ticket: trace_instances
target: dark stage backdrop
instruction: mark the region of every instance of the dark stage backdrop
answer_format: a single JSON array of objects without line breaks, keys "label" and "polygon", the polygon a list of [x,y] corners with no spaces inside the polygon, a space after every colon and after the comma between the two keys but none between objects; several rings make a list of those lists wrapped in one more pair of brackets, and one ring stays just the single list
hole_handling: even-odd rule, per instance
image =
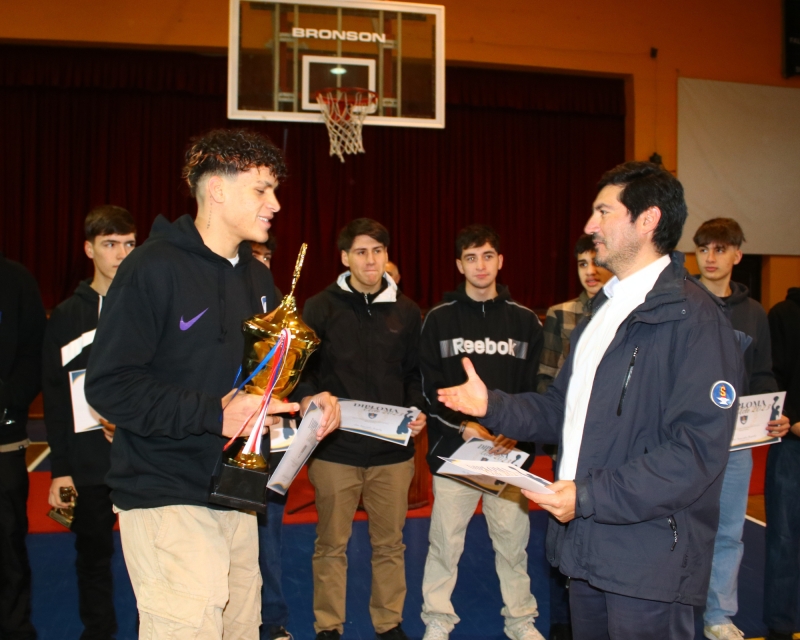
[{"label": "dark stage backdrop", "polygon": [[140,241],[145,240],[157,213],[172,219],[195,210],[179,175],[188,138],[217,126],[247,126],[268,134],[285,151],[291,176],[278,190],[282,208],[272,224],[280,245],[273,267],[278,286],[286,292],[299,244],[308,241],[309,252],[297,293],[301,302],[329,284],[343,268],[334,245],[339,229],[352,218],[369,215],[383,222],[392,233],[391,258],[400,265],[403,291],[427,309],[460,281],[454,263],[453,236],[471,221],[491,224],[502,234],[505,263],[500,277],[520,303],[540,309],[577,295],[579,288],[571,251],[588,215],[601,172],[624,160],[624,92],[622,80],[454,67],[447,68],[446,128],[442,130],[364,127],[365,156],[348,156],[344,165],[328,155],[327,133],[323,124],[242,122],[226,120],[226,57],[184,53],[10,46],[0,46],[0,174],[4,183],[0,224],[0,251],[26,265],[37,277],[48,309],[67,297],[92,268],[83,253],[82,219],[92,206],[109,202],[129,208],[137,220]]}]

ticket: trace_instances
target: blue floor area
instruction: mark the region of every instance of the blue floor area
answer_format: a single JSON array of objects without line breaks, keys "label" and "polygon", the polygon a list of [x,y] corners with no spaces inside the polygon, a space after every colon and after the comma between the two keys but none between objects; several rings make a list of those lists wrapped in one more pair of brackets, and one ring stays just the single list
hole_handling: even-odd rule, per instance
[{"label": "blue floor area", "polygon": [[[71,533],[30,535],[28,539],[33,575],[33,620],[41,640],[73,640],[79,637],[82,627],[78,618],[73,540]],[[455,608],[462,620],[451,635],[451,640],[500,640],[505,638],[500,610],[502,606],[492,550],[484,518],[477,515],[469,525],[465,550],[460,566],[459,579],[453,598]],[[297,640],[313,640],[311,557],[315,535],[315,525],[286,525],[284,537],[284,588],[292,612],[289,627]],[[375,636],[369,619],[368,606],[370,590],[370,548],[366,522],[355,522],[348,552],[349,562],[347,604],[348,620],[343,637],[349,640],[372,640]],[[747,521],[745,528],[745,554],[740,575],[740,614],[733,620],[745,633],[747,638],[764,637],[766,630],[761,622],[764,554],[764,528]],[[425,629],[420,619],[422,574],[426,555],[429,519],[407,520],[404,534],[407,547],[406,562],[408,593],[405,606],[403,627],[412,640],[420,640]],[[532,589],[541,610],[536,625],[546,637],[549,627],[548,567],[544,555],[544,539],[547,517],[544,512],[532,512],[531,517],[531,538],[528,550]],[[115,599],[120,628],[118,640],[131,640],[135,638],[136,613],[135,602],[116,533],[117,552],[114,559]],[[703,637],[700,610],[696,617],[699,640]]]}]

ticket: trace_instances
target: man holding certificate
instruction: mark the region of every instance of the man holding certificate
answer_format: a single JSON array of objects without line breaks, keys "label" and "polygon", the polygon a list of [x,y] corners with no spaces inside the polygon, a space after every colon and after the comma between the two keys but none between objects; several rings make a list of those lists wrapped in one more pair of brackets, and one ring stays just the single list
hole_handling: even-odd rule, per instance
[{"label": "man holding certificate", "polygon": [[75,539],[79,610],[84,629],[82,639],[112,638],[117,630],[114,606],[111,562],[114,550],[113,528],[117,521],[105,476],[110,466],[110,451],[113,432],[100,424],[97,416],[92,414],[83,394],[83,381],[104,299],[120,265],[136,245],[135,221],[128,211],[118,206],[104,205],[95,208],[86,215],[84,252],[93,261],[94,273],[92,280],[80,282],[74,294],[54,309],[48,322],[43,345],[43,374],[42,385],[47,437],[51,452],[52,479],[48,501],[53,508],[63,508],[71,506],[61,498],[61,490],[74,490],[76,498],[72,528]]},{"label": "man holding certificate", "polygon": [[[385,227],[372,219],[362,218],[351,221],[341,232],[338,241],[342,264],[349,269],[325,290],[307,300],[302,317],[322,341],[319,349],[311,356],[295,393],[310,393],[324,390],[344,399],[401,407],[423,407],[418,359],[421,314],[418,306],[401,292],[384,270],[388,259],[389,234]],[[380,438],[341,430],[320,444],[309,463],[309,478],[314,487],[319,521],[313,561],[315,628],[318,640],[337,640],[343,632],[346,615],[345,603],[347,570],[346,547],[352,531],[352,523],[360,498],[369,517],[369,532],[372,545],[372,589],[369,608],[377,638],[403,640],[407,638],[400,625],[406,590],[402,529],[405,522],[409,487],[414,474],[413,439],[406,446]],[[406,427],[415,436],[425,425],[425,414],[419,414]],[[348,427],[343,415],[342,427]]]},{"label": "man holding certificate", "polygon": [[694,632],[693,607],[705,604],[719,510],[719,496],[736,416],[736,397],[743,380],[742,349],[719,300],[686,273],[682,255],[672,250],[680,237],[687,213],[682,186],[668,171],[651,163],[629,162],[604,174],[585,231],[594,235],[598,263],[615,274],[593,301],[591,318],[580,322],[571,337],[573,347],[563,368],[545,394],[489,392],[467,357],[462,361],[469,380],[461,386],[439,390],[439,401],[453,409],[478,417],[483,425],[510,438],[560,443],[558,481],[549,486],[554,494],[525,493],[556,517],[548,523],[547,559],[569,577],[573,637],[578,640],[693,638]]},{"label": "man holding certificate", "polygon": [[[750,341],[744,354],[747,382],[740,391],[740,403],[744,396],[778,391],[778,385],[772,372],[771,345],[767,316],[762,306],[750,297],[747,287],[731,280],[733,268],[742,258],[741,246],[745,240],[743,231],[735,220],[728,218],[717,218],[705,221],[694,235],[695,253],[700,271],[700,282],[729,305],[732,327],[745,334]],[[742,539],[752,465],[752,455],[749,447],[731,452],[725,471],[720,500],[720,518],[716,536],[709,589],[704,616],[704,635],[711,640],[740,640],[743,635],[730,619],[738,612],[738,574],[744,547]],[[768,430],[762,430],[761,436],[784,437],[789,430],[789,419],[782,415],[777,419],[769,421]]]},{"label": "man holding certificate", "polygon": [[516,486],[507,485],[498,496],[438,473],[443,463],[441,457],[459,457],[467,455],[464,442],[476,437],[486,441],[488,453],[513,453],[508,462],[525,456],[523,468],[528,469],[534,460],[535,445],[493,434],[468,415],[449,409],[437,401],[436,389],[462,382],[465,378],[459,354],[468,354],[480,376],[489,386],[511,393],[535,390],[543,337],[542,327],[534,312],[514,302],[506,287],[496,282],[503,263],[498,234],[490,227],[475,224],[463,229],[456,238],[456,266],[465,279],[456,291],[446,294],[443,302],[428,312],[422,327],[420,363],[430,416],[428,461],[433,477],[434,500],[429,534],[430,542],[422,585],[423,599],[422,618],[426,625],[424,640],[446,640],[459,620],[451,601],[468,524],[481,497],[489,532],[495,551],[495,563],[504,603],[505,634],[514,640],[538,640],[543,638],[532,622],[538,614],[537,602],[531,593],[527,551],[530,529],[527,499]]}]

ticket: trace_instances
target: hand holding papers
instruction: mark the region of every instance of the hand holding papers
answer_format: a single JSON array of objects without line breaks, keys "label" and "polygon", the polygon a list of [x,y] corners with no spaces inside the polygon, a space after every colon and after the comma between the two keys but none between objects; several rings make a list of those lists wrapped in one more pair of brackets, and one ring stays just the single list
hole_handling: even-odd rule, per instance
[{"label": "hand holding papers", "polygon": [[315,403],[311,402],[306,413],[297,430],[291,443],[288,447],[284,456],[272,475],[267,485],[268,488],[284,496],[292,482],[302,467],[314,451],[318,443],[317,436],[323,412]]},{"label": "hand holding papers", "polygon": [[740,397],[735,431],[733,437],[730,450],[735,451],[780,442],[780,437],[771,436],[767,430],[769,422],[780,418],[782,414],[786,391],[776,392]]},{"label": "hand holding papers", "polygon": [[441,457],[447,464],[440,469],[440,473],[447,473],[448,475],[479,476],[493,478],[531,492],[539,494],[552,494],[553,492],[548,486],[550,482],[515,466],[507,462],[473,461]]},{"label": "hand holding papers", "polygon": [[421,413],[419,409],[394,406],[362,401],[340,399],[339,404],[341,411],[341,430],[368,436],[406,446],[412,434],[409,426]]}]

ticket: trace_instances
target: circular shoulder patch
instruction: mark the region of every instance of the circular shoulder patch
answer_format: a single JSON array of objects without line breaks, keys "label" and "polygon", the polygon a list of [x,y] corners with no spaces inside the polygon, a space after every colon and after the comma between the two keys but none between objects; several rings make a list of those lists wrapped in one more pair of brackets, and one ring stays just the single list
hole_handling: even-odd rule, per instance
[{"label": "circular shoulder patch", "polygon": [[717,381],[711,386],[710,397],[713,403],[720,408],[727,409],[732,407],[736,397],[736,392],[733,386],[729,382],[723,381]]}]

